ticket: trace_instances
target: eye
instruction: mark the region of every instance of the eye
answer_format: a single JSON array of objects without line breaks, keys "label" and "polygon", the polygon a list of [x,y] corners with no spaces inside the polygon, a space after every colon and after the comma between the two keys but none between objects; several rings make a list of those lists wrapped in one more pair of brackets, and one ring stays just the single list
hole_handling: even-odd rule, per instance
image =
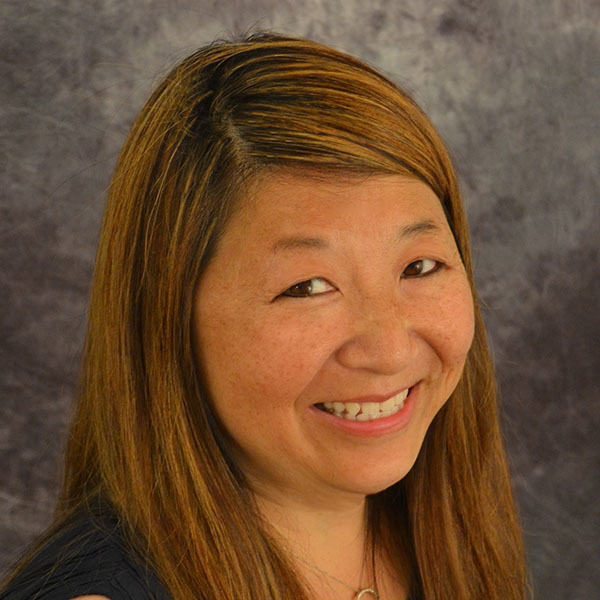
[{"label": "eye", "polygon": [[319,295],[334,290],[335,288],[325,280],[321,278],[312,278],[312,279],[300,282],[292,286],[280,295],[287,297],[298,298],[302,298]]},{"label": "eye", "polygon": [[424,276],[435,273],[443,266],[441,262],[431,259],[420,259],[409,264],[403,272],[403,277],[408,278],[415,278]]}]

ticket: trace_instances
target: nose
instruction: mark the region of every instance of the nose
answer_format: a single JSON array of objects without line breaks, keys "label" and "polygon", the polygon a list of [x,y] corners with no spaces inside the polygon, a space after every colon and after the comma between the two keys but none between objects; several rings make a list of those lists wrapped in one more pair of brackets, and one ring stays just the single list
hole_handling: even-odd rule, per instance
[{"label": "nose", "polygon": [[415,341],[405,310],[390,298],[364,300],[353,312],[346,339],[337,351],[337,361],[347,368],[362,369],[381,374],[390,375],[396,374],[405,369],[414,355]]}]

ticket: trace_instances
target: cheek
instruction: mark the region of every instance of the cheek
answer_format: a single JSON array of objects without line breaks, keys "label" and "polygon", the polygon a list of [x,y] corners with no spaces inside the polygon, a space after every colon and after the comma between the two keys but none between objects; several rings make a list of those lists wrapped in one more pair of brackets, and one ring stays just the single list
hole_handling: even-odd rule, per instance
[{"label": "cheek", "polygon": [[303,315],[293,315],[278,315],[262,325],[252,329],[250,333],[261,353],[261,357],[245,375],[249,384],[263,397],[270,398],[271,403],[280,405],[283,411],[304,410],[306,407],[306,399],[314,389],[315,384],[320,381],[324,367],[332,355],[333,348],[339,343],[340,329],[332,314],[328,321],[314,314],[310,319]]},{"label": "cheek", "polygon": [[453,389],[458,382],[468,353],[472,343],[474,332],[474,311],[472,294],[466,278],[461,285],[457,285],[447,294],[445,302],[440,303],[440,309],[442,328],[439,332],[439,355],[448,374],[449,386]]},{"label": "cheek", "polygon": [[197,352],[210,394],[214,401],[214,407],[223,420],[227,422],[227,414],[235,410],[237,415],[244,415],[253,420],[267,413],[272,417],[276,408],[286,411],[293,410],[295,402],[322,364],[325,351],[313,341],[324,338],[313,329],[309,331],[301,326],[292,326],[293,321],[286,319],[268,321],[255,314],[245,314],[240,306],[239,309],[220,313],[219,317],[204,323],[200,322],[196,329],[196,340]]},{"label": "cheek", "polygon": [[474,333],[474,310],[471,289],[465,276],[456,275],[442,286],[424,302],[420,303],[422,309],[418,327],[422,333],[422,337],[436,355],[443,371],[457,382],[471,345]]}]

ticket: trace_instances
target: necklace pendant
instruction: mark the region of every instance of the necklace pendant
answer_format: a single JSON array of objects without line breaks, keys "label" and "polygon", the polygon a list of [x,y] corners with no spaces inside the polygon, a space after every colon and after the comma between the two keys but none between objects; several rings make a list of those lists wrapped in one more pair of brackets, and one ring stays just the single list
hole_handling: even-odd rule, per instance
[{"label": "necklace pendant", "polygon": [[358,591],[355,597],[355,600],[360,600],[362,599],[364,595],[369,594],[375,598],[377,600],[381,600],[380,596],[378,594],[375,590],[369,588],[365,588],[363,589]]}]

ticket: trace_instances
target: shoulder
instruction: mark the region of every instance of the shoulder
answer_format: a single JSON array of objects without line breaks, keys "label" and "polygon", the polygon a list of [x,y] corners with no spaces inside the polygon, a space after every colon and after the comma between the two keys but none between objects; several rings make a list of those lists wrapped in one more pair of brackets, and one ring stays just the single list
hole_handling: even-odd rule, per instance
[{"label": "shoulder", "polygon": [[0,593],[0,600],[113,600],[171,600],[153,573],[139,561],[127,547],[121,535],[117,519],[109,516],[80,515],[54,533]]}]

